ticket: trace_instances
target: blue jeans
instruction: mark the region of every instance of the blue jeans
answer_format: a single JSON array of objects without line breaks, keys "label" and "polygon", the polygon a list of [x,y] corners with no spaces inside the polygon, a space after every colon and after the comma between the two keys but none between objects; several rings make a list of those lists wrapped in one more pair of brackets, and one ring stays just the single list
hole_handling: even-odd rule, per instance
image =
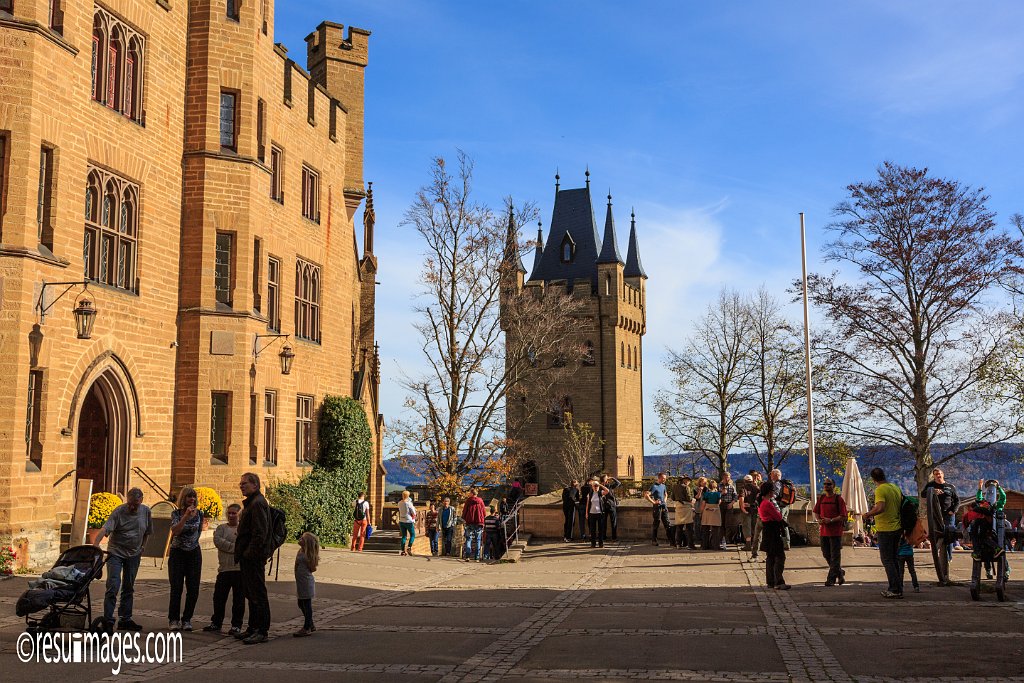
[{"label": "blue jeans", "polygon": [[454,527],[449,527],[441,530],[443,534],[443,554],[446,556],[451,556],[455,529]]},{"label": "blue jeans", "polygon": [[888,592],[903,594],[903,573],[897,559],[897,552],[904,532],[897,530],[895,531],[884,531],[878,532],[877,536],[880,559],[886,574],[888,582]]},{"label": "blue jeans", "polygon": [[480,559],[481,545],[481,538],[483,530],[483,525],[465,525],[465,544],[463,554],[464,558]]},{"label": "blue jeans", "polygon": [[430,542],[431,553],[436,556],[438,553],[438,546],[439,534],[437,529],[427,530],[427,534]]},{"label": "blue jeans", "polygon": [[115,606],[119,589],[121,601],[118,610],[119,622],[125,622],[131,620],[132,616],[134,592],[134,584],[141,558],[141,554],[130,558],[124,558],[114,555],[109,555],[106,564],[107,577],[104,604],[104,616],[107,622],[113,622]]}]

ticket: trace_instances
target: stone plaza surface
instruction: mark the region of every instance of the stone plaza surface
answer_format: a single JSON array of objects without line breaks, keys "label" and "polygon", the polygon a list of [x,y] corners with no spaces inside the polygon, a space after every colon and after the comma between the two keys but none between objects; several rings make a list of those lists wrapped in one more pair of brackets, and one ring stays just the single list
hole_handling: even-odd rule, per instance
[{"label": "stone plaza surface", "polygon": [[[210,612],[216,557],[207,551],[194,633],[184,634],[184,662],[170,665],[126,665],[117,677],[103,664],[24,664],[17,659],[14,642],[25,626],[13,609],[26,577],[0,582],[0,679],[7,681],[110,680],[223,681],[419,681],[551,680],[818,681],[869,683],[944,681],[1024,682],[1024,587],[1018,579],[1010,582],[1008,602],[998,603],[992,591],[972,603],[966,587],[936,588],[929,553],[917,552],[921,590],[895,602],[880,598],[883,576],[875,549],[843,549],[848,585],[824,588],[825,565],[817,548],[797,548],[788,555],[786,577],[794,589],[785,593],[764,588],[763,565],[741,562],[742,552],[683,552],[663,546],[612,544],[600,551],[578,544],[531,544],[521,563],[489,565],[456,560],[330,549],[323,552],[314,605],[317,632],[305,640],[290,637],[301,624],[291,569],[295,546],[284,550],[279,579],[269,584],[273,617],[272,641],[248,647],[227,636],[201,632]],[[167,571],[143,561],[135,606],[135,617],[147,630],[166,628]],[[971,563],[966,553],[956,553],[952,576],[966,580]],[[102,600],[102,582],[93,582],[92,597],[97,608]]]}]

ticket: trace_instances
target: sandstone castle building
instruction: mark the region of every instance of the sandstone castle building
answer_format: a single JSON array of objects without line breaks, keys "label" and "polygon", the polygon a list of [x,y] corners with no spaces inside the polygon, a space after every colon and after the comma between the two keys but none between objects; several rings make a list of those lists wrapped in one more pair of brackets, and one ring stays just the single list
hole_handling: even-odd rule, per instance
[{"label": "sandstone castle building", "polygon": [[[519,435],[533,457],[522,467],[524,479],[538,484],[541,494],[559,486],[559,455],[564,438],[562,426],[565,415],[570,412],[575,422],[587,422],[604,443],[598,458],[601,470],[620,478],[642,478],[643,470],[642,338],[646,331],[646,275],[640,258],[635,215],[631,215],[630,235],[624,260],[618,246],[611,195],[607,199],[603,238],[599,236],[591,200],[590,175],[587,170],[585,188],[561,189],[557,174],[554,207],[546,241],[539,228],[532,270],[528,274],[515,249],[516,286],[519,290],[537,288],[539,295],[555,289],[567,291],[582,302],[576,342],[584,351],[565,380],[555,385],[553,402],[547,411],[529,419]],[[515,411],[518,405],[511,401],[508,410]]]},{"label": "sandstone castle building", "polygon": [[229,501],[238,500],[238,475],[252,469],[266,480],[296,478],[315,458],[318,408],[326,394],[353,396],[363,403],[376,443],[376,458],[368,486],[378,512],[383,492],[378,394],[379,372],[374,334],[373,196],[364,209],[361,250],[356,235],[357,214],[368,193],[363,178],[364,76],[369,32],[324,21],[307,38],[305,69],[274,43],[274,0],[0,0],[0,281],[0,538],[29,539],[32,563],[43,564],[57,549],[58,532],[72,515],[77,488],[89,480],[94,492],[142,488],[149,504],[187,484],[212,486]]}]

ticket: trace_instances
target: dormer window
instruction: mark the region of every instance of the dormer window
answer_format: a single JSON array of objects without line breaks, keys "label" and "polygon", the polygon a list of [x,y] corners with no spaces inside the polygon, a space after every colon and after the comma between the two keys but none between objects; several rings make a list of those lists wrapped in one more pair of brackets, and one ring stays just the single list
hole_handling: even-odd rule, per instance
[{"label": "dormer window", "polygon": [[575,245],[570,235],[566,234],[561,244],[560,251],[560,259],[562,263],[573,263],[575,256]]}]

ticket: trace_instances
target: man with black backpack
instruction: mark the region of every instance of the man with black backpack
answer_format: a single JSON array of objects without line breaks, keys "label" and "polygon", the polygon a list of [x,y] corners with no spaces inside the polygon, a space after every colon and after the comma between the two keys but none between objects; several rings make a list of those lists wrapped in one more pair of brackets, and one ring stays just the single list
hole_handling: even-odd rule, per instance
[{"label": "man with black backpack", "polygon": [[874,518],[880,559],[887,576],[888,588],[881,595],[888,599],[901,599],[903,595],[903,578],[898,565],[897,554],[904,532],[901,520],[901,511],[904,496],[897,485],[887,482],[883,468],[876,467],[869,474],[876,485],[874,506],[862,517],[866,520]]},{"label": "man with black backpack", "polygon": [[260,491],[260,480],[258,474],[248,473],[242,475],[239,486],[243,498],[243,510],[239,523],[234,553],[242,575],[243,590],[249,605],[249,624],[246,631],[236,636],[248,645],[267,642],[271,618],[264,573],[266,562],[274,550],[273,525],[269,503]]}]

